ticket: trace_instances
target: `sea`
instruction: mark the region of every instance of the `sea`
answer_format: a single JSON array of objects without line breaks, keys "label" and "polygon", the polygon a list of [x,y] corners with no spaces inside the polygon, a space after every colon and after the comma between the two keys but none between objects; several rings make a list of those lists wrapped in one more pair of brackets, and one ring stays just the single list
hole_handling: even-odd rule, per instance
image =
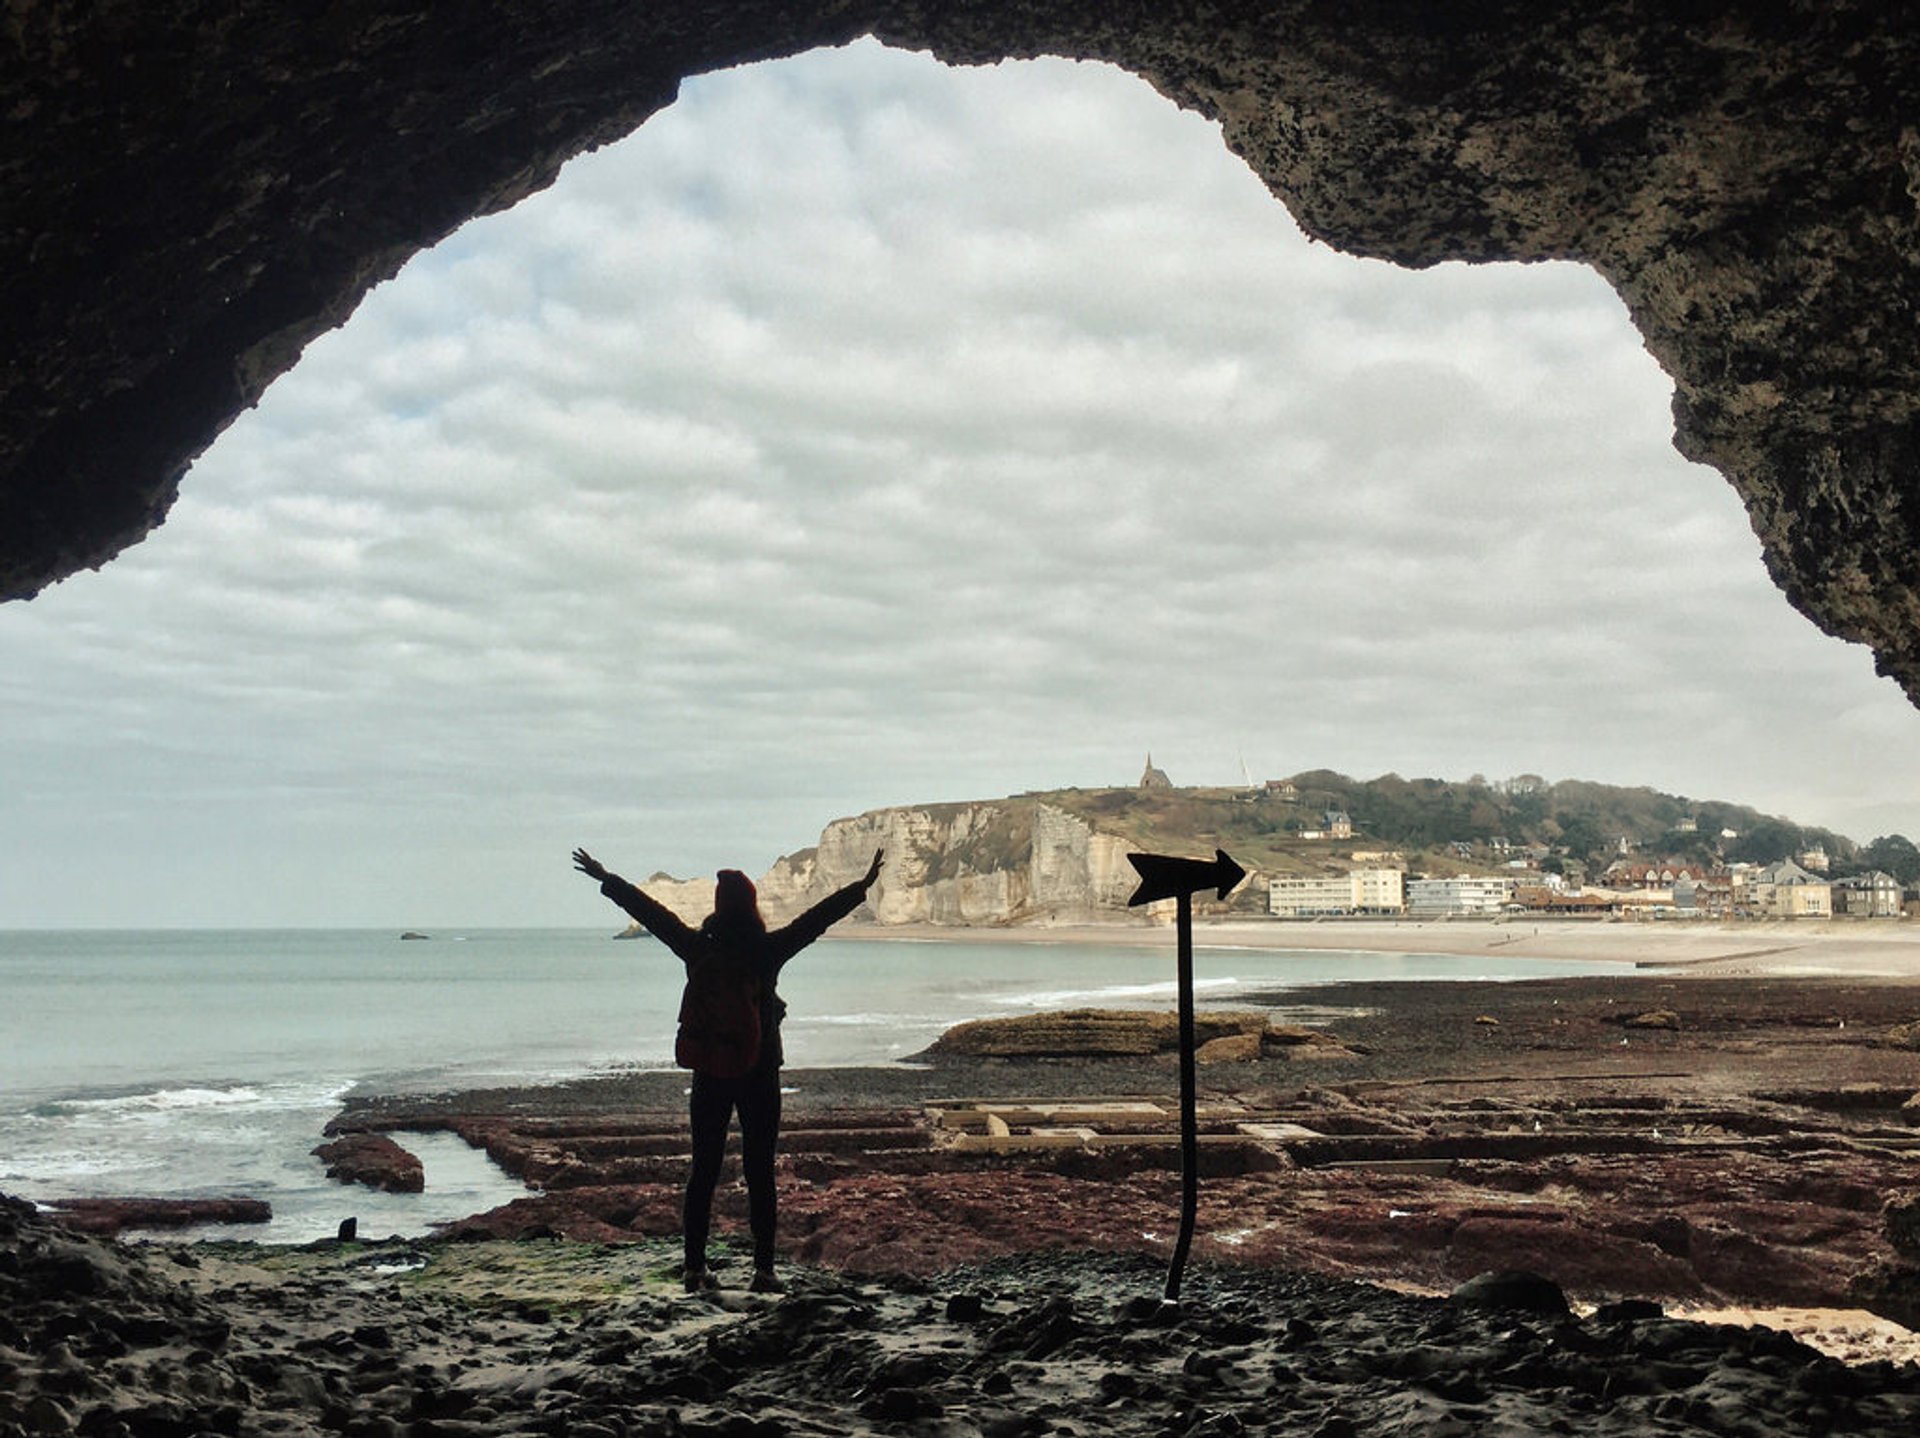
[{"label": "sea", "polygon": [[[263,1197],[274,1209],[270,1224],[194,1230],[193,1235],[298,1244],[329,1236],[352,1214],[363,1236],[411,1236],[524,1195],[526,1189],[452,1134],[406,1135],[427,1171],[424,1194],[387,1195],[331,1183],[311,1152],[346,1096],[547,1083],[614,1071],[669,1069],[681,966],[653,939],[616,940],[603,929],[482,930],[403,940],[394,930],[0,931],[0,1192],[37,1201],[74,1197]],[[1168,1008],[1175,1001],[1173,934],[1162,952],[1152,947],[976,941],[821,940],[788,966],[780,985],[791,1011],[783,1030],[789,1068],[907,1064],[947,1027],[963,1020],[1081,1006]],[[1566,961],[1206,947],[1195,949],[1196,998],[1201,1007],[1231,1003],[1238,994],[1355,979],[1514,979],[1615,971],[1615,966]]]}]

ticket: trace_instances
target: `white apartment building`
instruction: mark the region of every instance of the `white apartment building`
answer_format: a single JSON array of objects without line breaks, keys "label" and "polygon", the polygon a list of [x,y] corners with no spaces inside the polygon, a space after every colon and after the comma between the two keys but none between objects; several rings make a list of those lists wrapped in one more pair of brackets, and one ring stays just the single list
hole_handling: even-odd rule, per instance
[{"label": "white apartment building", "polygon": [[1397,868],[1357,869],[1344,875],[1270,879],[1269,884],[1269,912],[1278,917],[1304,917],[1353,914],[1398,914],[1404,911],[1403,872]]},{"label": "white apartment building", "polygon": [[1488,877],[1456,877],[1448,878],[1408,880],[1406,884],[1407,913],[1415,917],[1437,917],[1498,914],[1511,899],[1513,882],[1510,878]]},{"label": "white apartment building", "polygon": [[1352,871],[1348,877],[1353,881],[1356,911],[1363,914],[1399,914],[1405,911],[1404,871],[1396,868],[1372,868]]}]

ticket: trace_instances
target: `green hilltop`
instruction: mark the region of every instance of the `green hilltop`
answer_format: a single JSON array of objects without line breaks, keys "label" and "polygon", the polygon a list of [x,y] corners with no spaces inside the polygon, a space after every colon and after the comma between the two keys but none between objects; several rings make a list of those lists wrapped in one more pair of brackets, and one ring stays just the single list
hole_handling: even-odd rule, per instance
[{"label": "green hilltop", "polygon": [[[1492,863],[1531,852],[1549,869],[1576,867],[1594,875],[1625,852],[1642,859],[1772,863],[1816,847],[1825,850],[1835,875],[1882,868],[1909,883],[1920,877],[1920,850],[1898,834],[1862,846],[1843,835],[1723,801],[1696,800],[1655,790],[1523,775],[1508,780],[1405,778],[1393,773],[1362,781],[1328,770],[1311,770],[1255,787],[1065,789],[1018,796],[1055,806],[1148,851],[1196,853],[1222,848],[1245,866],[1273,876],[1342,871],[1356,864],[1355,854],[1393,853],[1411,869],[1436,874],[1485,872]],[[1349,837],[1326,836],[1330,814],[1345,814],[1353,827]]]}]

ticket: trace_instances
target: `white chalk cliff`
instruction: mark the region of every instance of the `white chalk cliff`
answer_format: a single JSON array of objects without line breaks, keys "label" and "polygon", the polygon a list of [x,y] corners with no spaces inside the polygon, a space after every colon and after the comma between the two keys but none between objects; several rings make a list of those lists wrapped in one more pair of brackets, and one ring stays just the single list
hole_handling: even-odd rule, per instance
[{"label": "white chalk cliff", "polygon": [[[1132,846],[1120,836],[1098,832],[1083,820],[1040,800],[1015,798],[988,802],[889,808],[829,823],[816,846],[782,858],[757,880],[762,908],[770,924],[780,924],[866,871],[876,848],[886,851],[885,867],[860,916],[885,925],[922,924],[955,925],[1064,924],[1114,920],[1127,915],[1126,901],[1139,880],[1125,857]],[[642,887],[693,923],[711,911],[712,879],[678,880],[657,874]]]}]

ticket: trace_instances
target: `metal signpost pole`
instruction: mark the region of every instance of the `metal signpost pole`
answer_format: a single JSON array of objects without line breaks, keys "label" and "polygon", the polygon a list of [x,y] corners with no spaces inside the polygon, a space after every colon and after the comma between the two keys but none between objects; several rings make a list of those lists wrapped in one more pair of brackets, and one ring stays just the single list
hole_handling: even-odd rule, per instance
[{"label": "metal signpost pole", "polygon": [[1166,1281],[1164,1300],[1171,1303],[1179,1299],[1183,1273],[1192,1242],[1197,1212],[1198,1182],[1197,1088],[1192,941],[1191,929],[1192,901],[1190,892],[1177,895],[1177,969],[1182,1183],[1180,1226]]},{"label": "metal signpost pole", "polygon": [[1198,1158],[1196,1058],[1192,932],[1192,893],[1199,888],[1215,888],[1223,901],[1244,876],[1244,871],[1219,849],[1213,862],[1160,855],[1129,854],[1129,861],[1141,876],[1141,883],[1129,900],[1130,908],[1170,897],[1176,898],[1178,1015],[1180,1048],[1182,1195],[1180,1228],[1165,1287],[1164,1302],[1177,1302],[1195,1227],[1198,1191]]}]

